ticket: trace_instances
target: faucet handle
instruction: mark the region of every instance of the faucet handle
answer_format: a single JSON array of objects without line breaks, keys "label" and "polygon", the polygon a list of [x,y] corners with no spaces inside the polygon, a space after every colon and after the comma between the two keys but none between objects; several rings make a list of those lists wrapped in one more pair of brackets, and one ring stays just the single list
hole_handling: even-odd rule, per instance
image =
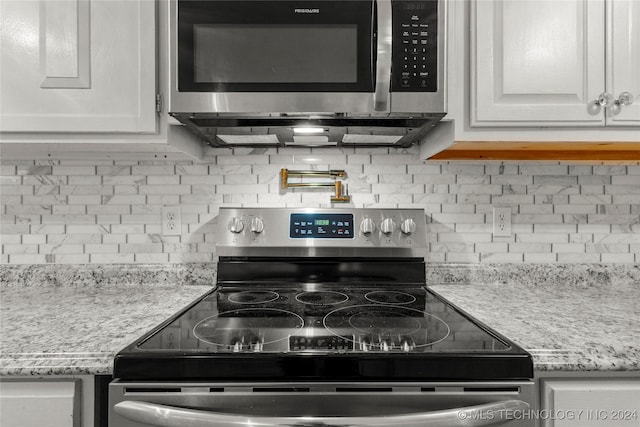
[{"label": "faucet handle", "polygon": [[350,202],[351,198],[348,194],[348,189],[347,192],[343,194],[342,185],[342,181],[336,180],[334,184],[335,190],[335,195],[331,198],[331,202],[334,203],[346,203]]}]

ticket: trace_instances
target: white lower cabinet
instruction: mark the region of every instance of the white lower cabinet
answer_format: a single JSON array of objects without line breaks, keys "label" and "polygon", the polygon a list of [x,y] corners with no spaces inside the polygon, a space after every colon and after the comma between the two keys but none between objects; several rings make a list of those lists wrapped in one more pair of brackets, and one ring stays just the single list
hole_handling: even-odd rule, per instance
[{"label": "white lower cabinet", "polygon": [[0,378],[0,426],[5,427],[94,427],[95,413],[95,377],[88,375],[70,377],[4,377]]},{"label": "white lower cabinet", "polygon": [[541,399],[540,426],[545,427],[640,427],[640,379],[636,378],[629,379],[541,379]]},{"label": "white lower cabinet", "polygon": [[81,422],[81,384],[80,380],[57,380],[51,381],[37,380],[33,381],[21,380],[0,382],[0,424],[4,427],[38,427],[42,426],[57,427],[81,427]]}]

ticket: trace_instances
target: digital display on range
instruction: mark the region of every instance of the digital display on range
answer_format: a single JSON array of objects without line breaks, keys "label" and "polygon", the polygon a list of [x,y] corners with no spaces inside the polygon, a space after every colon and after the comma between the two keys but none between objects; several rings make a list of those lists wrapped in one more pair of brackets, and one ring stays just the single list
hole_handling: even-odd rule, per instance
[{"label": "digital display on range", "polygon": [[349,239],[354,238],[354,219],[353,214],[304,213],[295,213],[290,215],[290,238],[303,238],[312,239],[316,238],[337,239]]}]

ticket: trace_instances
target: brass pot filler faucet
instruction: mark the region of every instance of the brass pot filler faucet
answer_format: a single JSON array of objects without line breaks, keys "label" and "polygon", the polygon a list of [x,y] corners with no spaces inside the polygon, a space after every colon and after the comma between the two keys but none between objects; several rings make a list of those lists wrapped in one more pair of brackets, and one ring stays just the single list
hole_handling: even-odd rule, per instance
[{"label": "brass pot filler faucet", "polygon": [[[343,194],[343,190],[342,181],[335,179],[338,178],[346,177],[346,172],[343,170],[316,171],[290,170],[283,168],[280,173],[281,181],[281,189],[300,187],[335,187],[335,193],[331,198],[331,203],[346,203],[350,201],[350,195],[348,195],[348,188],[345,184],[345,194]],[[291,176],[300,177],[309,177],[330,178],[334,180],[334,182],[309,182],[291,183],[287,181]]]}]

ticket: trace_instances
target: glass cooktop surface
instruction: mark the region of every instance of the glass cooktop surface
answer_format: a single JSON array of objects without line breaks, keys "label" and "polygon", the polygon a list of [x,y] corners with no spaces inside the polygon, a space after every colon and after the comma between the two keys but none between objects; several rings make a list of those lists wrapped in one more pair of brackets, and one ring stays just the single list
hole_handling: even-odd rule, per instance
[{"label": "glass cooktop surface", "polygon": [[344,289],[318,284],[306,286],[271,286],[263,285],[236,287],[225,286],[214,290],[176,317],[137,344],[136,349],[143,352],[233,353],[255,354],[260,353],[345,353],[349,354],[380,353],[479,352],[495,352],[508,351],[511,347],[508,343],[442,300],[424,287],[397,287],[382,289],[373,286]]}]

